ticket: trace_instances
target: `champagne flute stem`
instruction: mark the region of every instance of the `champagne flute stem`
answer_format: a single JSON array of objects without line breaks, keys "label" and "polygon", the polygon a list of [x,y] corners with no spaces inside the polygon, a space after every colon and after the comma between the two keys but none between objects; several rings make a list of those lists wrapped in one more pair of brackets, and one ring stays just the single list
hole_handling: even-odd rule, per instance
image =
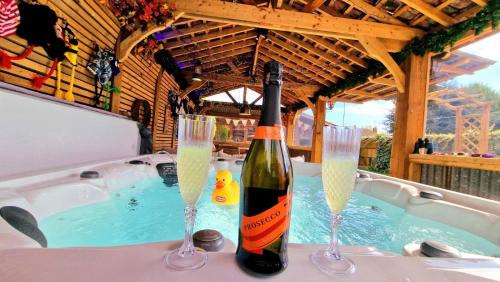
[{"label": "champagne flute stem", "polygon": [[342,221],[342,216],[339,214],[332,214],[332,228],[331,239],[330,244],[327,250],[329,256],[330,256],[335,259],[339,260],[341,259],[340,250],[339,252],[338,234],[338,230],[340,225]]},{"label": "champagne flute stem", "polygon": [[185,222],[185,235],[184,240],[182,245],[179,249],[179,255],[182,257],[193,255],[195,251],[195,247],[194,247],[192,235],[193,235],[193,230],[197,209],[194,207],[186,206],[184,210]]}]

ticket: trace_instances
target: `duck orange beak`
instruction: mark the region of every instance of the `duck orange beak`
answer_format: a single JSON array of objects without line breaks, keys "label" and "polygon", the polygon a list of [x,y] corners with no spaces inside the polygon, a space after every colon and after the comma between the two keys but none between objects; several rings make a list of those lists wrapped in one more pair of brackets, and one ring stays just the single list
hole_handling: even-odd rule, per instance
[{"label": "duck orange beak", "polygon": [[222,189],[224,187],[224,183],[221,181],[217,181],[216,184],[216,188],[218,189]]}]

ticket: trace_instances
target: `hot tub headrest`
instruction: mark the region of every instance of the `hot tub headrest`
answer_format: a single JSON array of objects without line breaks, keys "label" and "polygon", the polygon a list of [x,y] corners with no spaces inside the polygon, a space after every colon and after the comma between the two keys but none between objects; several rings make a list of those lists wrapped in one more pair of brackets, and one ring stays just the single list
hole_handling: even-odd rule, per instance
[{"label": "hot tub headrest", "polygon": [[423,242],[422,241],[420,248],[421,253],[429,257],[455,258],[457,258],[461,257],[461,255],[459,251],[453,247],[452,247],[440,242],[432,240],[427,240]]},{"label": "hot tub headrest", "polygon": [[36,218],[29,212],[19,207],[13,206],[5,206],[0,208],[0,216],[8,223],[13,227],[22,233],[26,235],[39,243],[43,247],[47,247],[47,241],[42,231],[38,228],[38,224]]}]

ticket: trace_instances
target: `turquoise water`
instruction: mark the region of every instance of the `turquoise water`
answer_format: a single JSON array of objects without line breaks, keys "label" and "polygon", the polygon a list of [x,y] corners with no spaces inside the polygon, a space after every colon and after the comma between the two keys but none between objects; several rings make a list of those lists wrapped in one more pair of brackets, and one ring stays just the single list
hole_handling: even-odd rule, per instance
[{"label": "turquoise water", "polygon": [[[110,200],[64,211],[47,218],[40,223],[41,228],[47,237],[50,247],[87,246],[103,246],[135,244],[167,240],[174,240],[183,238],[183,203],[177,186],[166,187],[160,178],[155,178],[113,193]],[[427,238],[444,242],[466,252],[487,255],[500,256],[500,248],[490,242],[472,234],[434,221],[420,218],[407,214],[400,208],[360,193],[354,193],[346,209],[343,213],[344,221],[341,228],[340,237],[341,244],[374,246],[379,249],[397,253],[401,253],[404,245],[411,242],[419,243]],[[329,225],[329,213],[323,194],[320,178],[304,177],[295,177],[294,187],[290,242],[301,243],[328,243],[330,234]],[[199,211],[196,222],[195,230],[209,228],[218,230],[237,243],[238,216],[239,207],[226,207],[213,204],[210,198],[215,182],[212,175],[198,205]]]}]

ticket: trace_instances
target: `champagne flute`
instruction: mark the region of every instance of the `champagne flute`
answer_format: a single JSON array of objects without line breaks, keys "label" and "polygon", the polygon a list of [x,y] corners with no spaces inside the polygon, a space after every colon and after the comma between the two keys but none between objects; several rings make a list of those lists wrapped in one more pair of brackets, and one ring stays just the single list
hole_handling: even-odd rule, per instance
[{"label": "champagne flute", "polygon": [[328,275],[345,274],[353,273],[355,270],[355,265],[353,261],[340,253],[337,235],[339,226],[342,220],[341,213],[347,204],[351,196],[355,183],[361,137],[361,130],[355,127],[325,126],[324,130],[323,145],[322,178],[325,198],[332,214],[332,233],[330,245],[327,249],[318,251],[310,255],[312,263],[320,270]]},{"label": "champagne flute", "polygon": [[215,118],[211,117],[192,115],[179,115],[178,131],[177,173],[179,180],[180,193],[186,205],[184,210],[185,222],[185,237],[183,243],[180,248],[173,251],[165,256],[165,262],[167,267],[174,270],[192,270],[201,268],[207,263],[207,256],[206,252],[195,248],[193,244],[192,234],[197,210],[196,205],[206,184],[211,158],[213,140],[214,132]]}]

